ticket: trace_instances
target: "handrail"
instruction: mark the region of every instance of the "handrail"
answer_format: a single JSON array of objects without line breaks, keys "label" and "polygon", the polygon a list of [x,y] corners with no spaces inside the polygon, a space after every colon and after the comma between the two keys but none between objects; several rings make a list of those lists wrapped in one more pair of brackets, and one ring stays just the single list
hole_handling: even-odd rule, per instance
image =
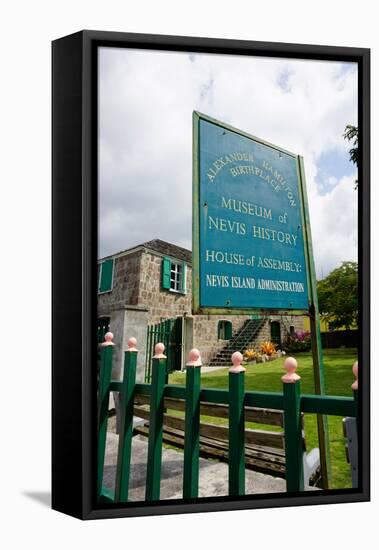
[{"label": "handrail", "polygon": [[261,323],[261,325],[263,325],[263,321],[266,320],[267,317],[262,317],[262,318],[254,320],[252,319],[247,320],[244,327],[242,327],[241,331],[238,332],[232,340],[229,341],[231,342],[235,339],[237,340],[244,335],[251,323],[251,322],[256,321],[260,321]]}]

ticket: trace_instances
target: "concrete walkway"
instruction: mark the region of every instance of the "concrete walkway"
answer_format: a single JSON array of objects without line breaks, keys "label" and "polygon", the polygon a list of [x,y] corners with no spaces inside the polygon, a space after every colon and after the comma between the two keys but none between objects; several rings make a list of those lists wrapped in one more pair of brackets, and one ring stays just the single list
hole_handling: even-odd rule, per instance
[{"label": "concrete walkway", "polygon": [[[183,453],[170,449],[163,448],[162,459],[161,490],[161,499],[182,498],[183,467]],[[200,458],[199,491],[199,497],[228,496],[228,465],[217,461]],[[131,473],[129,489],[129,497],[131,501],[143,501],[145,497],[145,488],[147,453],[147,439],[139,435],[133,437],[131,467]],[[285,492],[286,486],[284,479],[277,478],[246,470],[246,494],[270,493]],[[104,485],[110,489],[114,489],[117,455],[118,435],[108,431],[107,440],[106,458],[104,472]]]}]

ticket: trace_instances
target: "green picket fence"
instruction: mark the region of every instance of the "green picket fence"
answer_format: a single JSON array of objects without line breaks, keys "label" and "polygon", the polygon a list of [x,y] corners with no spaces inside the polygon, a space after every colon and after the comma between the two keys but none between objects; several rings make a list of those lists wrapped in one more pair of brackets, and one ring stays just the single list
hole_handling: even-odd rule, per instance
[{"label": "green picket fence", "polygon": [[164,344],[167,356],[166,369],[166,374],[174,370],[181,370],[182,336],[182,318],[165,319],[158,323],[147,326],[145,373],[145,382],[150,384],[152,377],[152,357],[153,357],[156,344],[160,342]]},{"label": "green picket fence", "polygon": [[[287,372],[282,378],[283,393],[244,391],[244,369],[241,365],[243,356],[237,351],[232,356],[233,365],[229,371],[229,389],[201,389],[200,378],[201,357],[197,350],[191,350],[187,365],[185,385],[166,384],[166,359],[163,343],[158,343],[155,348],[155,354],[152,358],[152,384],[136,383],[136,369],[137,357],[136,340],[132,337],[128,343],[129,348],[124,353],[124,373],[122,382],[111,380],[113,349],[113,335],[107,333],[101,352],[101,365],[98,394],[98,471],[97,496],[99,501],[111,503],[128,502],[128,496],[133,426],[133,408],[135,395],[149,396],[150,402],[150,413],[145,501],[156,501],[160,499],[164,398],[184,399],[185,403],[185,421],[183,499],[198,497],[199,475],[199,448],[200,402],[229,406],[229,495],[237,496],[245,494],[245,431],[244,406],[284,410],[284,424],[286,467],[286,486],[288,492],[304,491],[302,426],[301,413],[357,417],[357,380],[353,385],[353,397],[309,395],[301,394],[301,379],[296,373],[296,361],[292,358],[287,358],[284,365]],[[109,394],[112,390],[120,394],[120,423],[115,489],[111,492],[103,486],[103,474],[105,455]]]},{"label": "green picket fence", "polygon": [[168,350],[169,348],[170,337],[172,329],[173,319],[168,319],[156,324],[150,325],[147,328],[146,356],[145,369],[145,382],[150,384],[152,377],[152,358],[154,354],[154,350],[157,343],[161,342],[165,345],[165,349]]}]

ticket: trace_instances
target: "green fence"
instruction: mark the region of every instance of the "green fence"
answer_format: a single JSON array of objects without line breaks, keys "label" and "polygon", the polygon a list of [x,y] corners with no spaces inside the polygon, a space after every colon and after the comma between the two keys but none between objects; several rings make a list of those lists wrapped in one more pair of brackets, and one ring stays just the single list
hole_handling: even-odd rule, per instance
[{"label": "green fence", "polygon": [[[245,495],[245,449],[244,406],[283,410],[286,460],[286,486],[288,492],[304,491],[303,466],[302,456],[303,450],[301,413],[356,417],[357,390],[352,397],[306,395],[301,393],[301,381],[295,372],[296,368],[289,357],[285,362],[287,374],[282,377],[283,393],[244,391],[244,369],[241,365],[242,355],[237,352],[233,355],[233,366],[229,371],[229,389],[201,389],[200,378],[199,357],[191,351],[190,360],[187,364],[186,386],[166,384],[167,357],[163,354],[165,345],[158,343],[152,360],[152,384],[136,383],[136,372],[137,352],[134,339],[129,339],[129,348],[124,354],[124,373],[122,382],[111,380],[113,347],[109,334],[102,348],[98,398],[98,472],[97,495],[99,502],[128,502],[128,494],[133,426],[133,415],[134,397],[139,394],[150,398],[150,418],[148,442],[147,474],[145,500],[155,501],[160,499],[164,398],[184,399],[185,403],[185,422],[183,499],[198,497],[199,473],[199,442],[200,402],[229,405],[229,495]],[[109,395],[110,391],[120,392],[120,425],[115,490],[111,492],[103,486],[103,474],[105,454]]]},{"label": "green fence", "polygon": [[152,376],[152,358],[154,354],[154,350],[157,343],[160,342],[164,344],[167,356],[166,369],[166,374],[174,370],[181,370],[182,346],[182,317],[163,320],[159,323],[154,324],[147,326],[146,354],[145,373],[145,382],[150,384]]}]

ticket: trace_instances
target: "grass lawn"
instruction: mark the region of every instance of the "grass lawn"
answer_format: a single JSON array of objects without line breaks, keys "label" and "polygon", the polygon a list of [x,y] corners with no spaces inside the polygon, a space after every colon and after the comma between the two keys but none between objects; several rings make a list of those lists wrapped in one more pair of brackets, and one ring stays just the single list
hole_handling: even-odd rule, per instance
[{"label": "grass lawn", "polygon": [[[352,396],[351,385],[354,379],[351,369],[354,362],[357,358],[357,349],[330,349],[324,350],[324,361],[326,394],[331,395]],[[341,417],[328,416],[332,478],[331,488],[351,488],[350,466],[346,461]],[[245,384],[245,390],[282,392],[283,358],[268,362],[252,365],[246,363]],[[312,358],[310,353],[300,353],[295,355],[299,366],[297,373],[301,375],[301,392],[309,394],[314,393],[312,365]],[[214,371],[202,374],[201,379],[201,387],[222,388],[228,388],[228,372],[226,368]],[[316,415],[305,414],[305,434],[308,451],[318,446]],[[185,373],[172,373],[168,383],[185,384]],[[204,421],[215,423],[225,423],[225,419],[201,417]],[[254,424],[249,424],[248,427],[258,427],[262,429],[274,430],[274,427]]]}]

